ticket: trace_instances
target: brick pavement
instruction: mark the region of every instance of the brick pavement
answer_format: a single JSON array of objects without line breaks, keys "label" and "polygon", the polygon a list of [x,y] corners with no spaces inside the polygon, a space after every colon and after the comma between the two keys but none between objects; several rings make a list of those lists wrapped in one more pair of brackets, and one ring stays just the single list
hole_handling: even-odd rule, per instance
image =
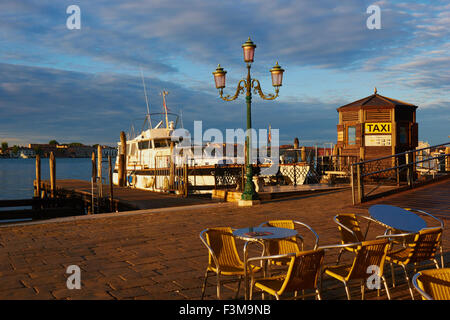
[{"label": "brick pavement", "polygon": [[[207,261],[207,251],[197,236],[205,227],[230,226],[237,228],[255,225],[270,219],[286,218],[300,220],[312,226],[320,236],[320,245],[339,243],[340,236],[332,217],[339,212],[367,213],[367,204],[355,208],[351,206],[350,190],[344,190],[271,201],[249,208],[238,207],[234,204],[224,203],[181,208],[146,210],[137,212],[66,218],[34,224],[0,227],[0,299],[198,299],[201,294],[202,281]],[[450,217],[449,206],[442,208],[442,201],[432,201],[435,194],[449,202],[450,180],[391,196],[370,203],[394,203],[398,205],[409,205],[413,198],[415,207],[426,209],[432,213],[441,213],[441,217]],[[82,290],[68,290],[66,286],[66,267],[73,264],[81,268]],[[342,285],[336,281],[327,281],[324,286],[323,298],[328,299],[340,299],[345,297]],[[409,299],[403,279],[400,275],[397,279],[400,283],[391,293],[395,299]],[[207,289],[207,299],[215,298],[215,281],[213,277]],[[444,232],[444,251],[448,246],[449,232],[447,227]],[[327,252],[326,263],[334,261],[336,254]],[[224,289],[224,298],[231,298],[234,292]],[[369,292],[367,298],[376,299],[376,293]],[[369,236],[383,232],[374,228]],[[305,232],[307,244],[312,239]],[[420,195],[428,200],[420,202]],[[327,290],[335,286],[337,290]],[[384,294],[379,298],[386,299]]]}]

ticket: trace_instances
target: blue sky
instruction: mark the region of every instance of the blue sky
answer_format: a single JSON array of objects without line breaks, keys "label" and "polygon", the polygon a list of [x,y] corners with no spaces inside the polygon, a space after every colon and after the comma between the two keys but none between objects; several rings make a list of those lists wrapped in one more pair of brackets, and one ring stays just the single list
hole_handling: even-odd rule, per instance
[{"label": "blue sky", "polygon": [[[265,92],[272,92],[269,70],[277,61],[286,71],[279,99],[267,102],[255,95],[252,107],[253,126],[257,128],[280,128],[280,143],[291,143],[296,136],[305,145],[336,141],[337,107],[372,94],[375,86],[380,94],[418,105],[419,139],[435,144],[448,141],[450,133],[450,5],[448,1],[392,1],[336,0],[302,1],[247,0],[235,1],[191,0],[63,1],[35,0],[3,0],[0,4],[0,140],[12,144],[45,143],[52,139],[65,143],[73,142],[115,144],[121,130],[128,130],[133,121],[144,116],[146,108],[140,73],[141,67],[145,76],[151,111],[162,111],[160,90],[170,91],[166,101],[172,110],[182,110],[184,127],[191,129],[194,120],[203,120],[203,128],[241,128],[245,126],[245,102],[243,97],[233,102],[224,102],[218,97],[211,74],[219,62],[228,72],[226,93],[233,93],[238,82],[245,74],[241,45],[250,36],[257,45],[252,77],[259,79]],[[70,30],[66,28],[67,7],[74,4],[81,8],[81,30]],[[369,30],[366,25],[368,6],[373,4],[381,7],[381,30]]]}]

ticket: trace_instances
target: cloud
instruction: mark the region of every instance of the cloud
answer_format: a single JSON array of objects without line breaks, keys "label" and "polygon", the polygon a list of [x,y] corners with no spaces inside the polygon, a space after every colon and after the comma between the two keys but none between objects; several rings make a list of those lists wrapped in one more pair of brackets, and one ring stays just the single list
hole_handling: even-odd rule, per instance
[{"label": "cloud", "polygon": [[[278,60],[294,84],[307,83],[314,92],[288,84],[282,87],[284,96],[274,102],[265,102],[255,97],[253,104],[253,119],[255,126],[265,128],[270,124],[283,130],[281,136],[288,142],[295,136],[310,140],[335,141],[336,107],[360,98],[359,92],[368,90],[364,86],[371,82],[395,93],[392,97],[420,104],[421,108],[448,108],[450,79],[444,71],[449,69],[449,3],[443,0],[406,2],[398,1],[323,0],[319,1],[294,0],[278,1],[261,0],[212,2],[204,0],[177,1],[139,0],[77,1],[82,13],[82,30],[67,30],[66,25],[66,9],[73,1],[21,0],[0,2],[0,103],[2,132],[7,132],[10,137],[23,136],[44,139],[62,136],[70,140],[78,138],[87,143],[109,142],[114,143],[119,132],[128,127],[129,119],[140,117],[146,112],[139,70],[141,66],[147,79],[151,107],[160,108],[160,89],[170,90],[169,104],[183,109],[184,124],[203,119],[206,126],[220,128],[244,126],[246,113],[243,99],[228,104],[220,100],[212,84],[212,72],[219,62],[229,71],[227,80],[231,87],[245,71],[241,45],[250,35],[257,45],[255,62],[252,68],[254,77],[267,78],[269,68]],[[375,3],[381,7],[382,30],[367,30],[366,25],[366,7]],[[311,78],[312,70],[320,70],[321,78]]]}]

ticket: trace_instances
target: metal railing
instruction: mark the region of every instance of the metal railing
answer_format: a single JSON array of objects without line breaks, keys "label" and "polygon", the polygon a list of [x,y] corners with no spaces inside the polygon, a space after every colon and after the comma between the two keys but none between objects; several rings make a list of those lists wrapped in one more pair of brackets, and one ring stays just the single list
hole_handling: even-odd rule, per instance
[{"label": "metal railing", "polygon": [[327,156],[319,156],[317,162],[317,172],[323,175],[328,171],[339,172],[350,175],[351,165],[357,162],[358,157],[356,156],[332,155]]},{"label": "metal railing", "polygon": [[417,149],[379,158],[355,163],[351,165],[351,175],[352,197],[353,204],[361,203],[376,198],[398,191],[419,186],[431,180],[441,179],[444,176],[450,175],[450,141],[448,143]]}]

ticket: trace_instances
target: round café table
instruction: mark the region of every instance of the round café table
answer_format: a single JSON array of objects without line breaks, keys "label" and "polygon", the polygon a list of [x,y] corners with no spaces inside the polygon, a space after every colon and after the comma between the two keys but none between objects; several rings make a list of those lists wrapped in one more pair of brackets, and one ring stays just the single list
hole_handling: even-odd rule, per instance
[{"label": "round caf\u00e9 table", "polygon": [[245,299],[248,300],[248,288],[247,265],[247,246],[249,242],[257,242],[262,243],[265,249],[264,241],[278,240],[290,238],[295,237],[298,233],[296,230],[284,228],[272,227],[248,227],[234,230],[233,233],[234,237],[245,241],[244,250],[244,281]]},{"label": "round caf\u00e9 table", "polygon": [[399,207],[390,205],[378,204],[379,205],[374,205],[369,208],[369,212],[371,217],[379,222],[386,227],[392,229],[396,229],[404,232],[413,233],[420,231],[422,229],[427,227],[426,223],[421,217],[416,214],[412,212]]}]

